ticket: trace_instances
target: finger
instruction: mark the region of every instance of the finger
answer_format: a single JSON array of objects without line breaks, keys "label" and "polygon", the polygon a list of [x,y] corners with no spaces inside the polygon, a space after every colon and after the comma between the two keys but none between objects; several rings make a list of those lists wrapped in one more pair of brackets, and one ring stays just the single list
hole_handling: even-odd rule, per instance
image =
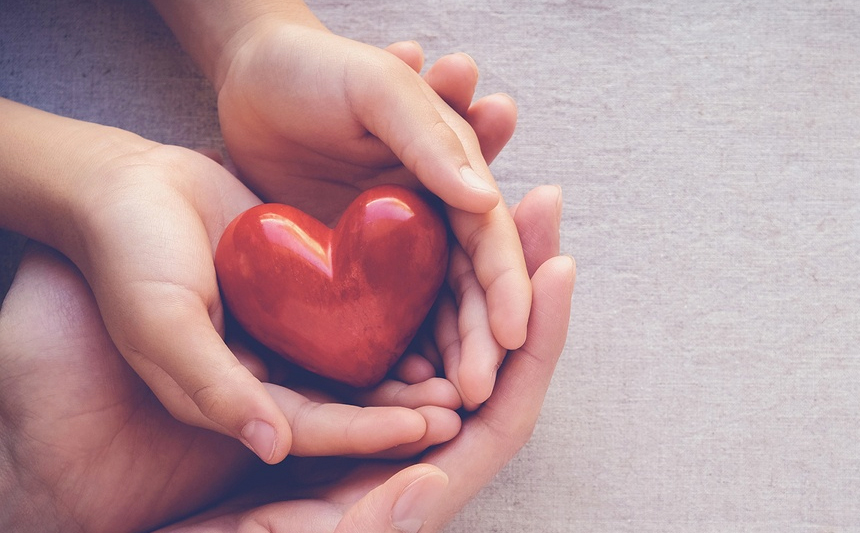
[{"label": "finger", "polygon": [[465,118],[474,131],[478,139],[482,155],[488,164],[492,162],[511,138],[515,129],[517,117],[517,110],[515,102],[509,95],[499,93],[484,97],[472,103],[479,75],[477,65],[471,57],[463,52],[442,57],[430,68],[424,78],[428,84],[452,109]]},{"label": "finger", "polygon": [[[504,434],[513,445],[508,447],[511,452],[516,451],[530,436],[537,418],[554,369],[565,343],[570,313],[570,306],[575,276],[575,265],[571,257],[559,256],[548,260],[538,268],[533,279],[535,288],[533,317],[529,323],[529,338],[522,348],[509,355],[508,360],[501,371],[499,387],[504,387],[505,394],[486,406],[490,408],[481,414],[481,423],[500,434]],[[517,399],[515,408],[509,401],[513,398]]]},{"label": "finger", "polygon": [[[381,61],[364,69],[349,80],[348,100],[352,111],[371,133],[384,142],[410,171],[431,191],[449,205],[449,218],[456,236],[472,258],[481,284],[488,293],[488,305],[494,336],[504,347],[512,349],[522,345],[530,300],[530,287],[515,226],[506,208],[500,201],[499,193],[480,150],[477,137],[469,124],[455,112],[419,77],[400,62],[395,66]],[[391,83],[380,89],[377,80],[384,74]]]},{"label": "finger", "polygon": [[513,136],[517,120],[517,107],[514,99],[505,94],[493,94],[479,99],[470,106],[465,117],[474,131],[479,141],[482,154],[489,165],[496,158]]},{"label": "finger", "polygon": [[[413,341],[414,348],[435,370],[435,375],[440,375],[444,370],[442,359],[437,346],[435,336],[435,329],[438,317],[440,303],[434,302],[433,307],[426,320],[424,325],[419,329],[419,334]],[[444,285],[438,296],[437,300],[451,299],[451,294],[447,287]]]},{"label": "finger", "polygon": [[427,357],[417,353],[407,353],[398,361],[394,369],[394,374],[398,380],[406,384],[415,384],[423,382],[436,377],[436,369]]},{"label": "finger", "polygon": [[425,406],[436,406],[454,410],[459,409],[462,405],[459,393],[452,383],[444,378],[433,377],[427,380],[412,384],[409,384],[394,380],[386,380],[371,390],[364,392],[356,397],[357,402],[366,406],[398,406],[413,409]]},{"label": "finger", "polygon": [[[458,115],[413,71],[398,60],[396,64],[386,61],[370,64],[353,77],[348,85],[348,98],[353,113],[370,132],[385,143],[405,166],[430,190],[449,205],[468,212],[486,213],[500,202],[500,194],[482,157],[473,131],[466,121]],[[383,78],[390,82],[382,85],[377,81]]]},{"label": "finger", "polygon": [[490,326],[497,342],[507,349],[516,349],[524,343],[531,300],[531,289],[518,231],[505,205],[501,204],[488,213],[482,214],[468,213],[454,209],[447,209],[452,229],[458,241],[471,259],[479,283],[485,289]]},{"label": "finger", "polygon": [[437,302],[436,322],[434,331],[436,342],[442,361],[446,378],[452,383],[460,395],[464,408],[470,411],[477,408],[477,404],[473,403],[463,392],[459,381],[462,350],[458,319],[458,312],[457,304],[450,290],[445,290],[440,296]]},{"label": "finger", "polygon": [[335,529],[335,533],[417,533],[434,512],[445,494],[448,483],[448,479],[445,473],[437,468],[426,464],[417,464],[400,471],[385,482],[369,492],[346,511],[343,518]]},{"label": "finger", "polygon": [[487,399],[492,392],[496,377],[496,372],[505,356],[507,350],[496,342],[488,320],[488,310],[485,292],[479,283],[470,260],[460,246],[454,246],[451,251],[448,283],[457,301],[459,344],[459,354],[455,356],[450,348],[446,351],[446,376],[457,376],[456,382],[466,408],[473,410]]},{"label": "finger", "polygon": [[467,53],[457,53],[444,56],[437,60],[428,70],[424,77],[428,85],[455,111],[465,118],[473,98],[479,75],[476,63]]},{"label": "finger", "polygon": [[367,454],[367,458],[396,459],[404,459],[414,457],[432,447],[449,441],[459,433],[462,425],[462,419],[455,411],[437,406],[423,406],[414,410],[424,417],[427,429],[423,437],[415,442],[402,444],[374,454]]},{"label": "finger", "polygon": [[298,393],[269,383],[266,387],[280,409],[285,413],[292,429],[293,439],[291,454],[301,456],[366,455],[389,449],[404,444],[418,442],[426,436],[428,428],[425,418],[420,412],[400,407],[359,407],[352,405],[314,402]]},{"label": "finger", "polygon": [[560,237],[559,233],[562,211],[562,192],[560,187],[547,185],[538,187],[527,193],[513,215],[524,250],[524,254],[529,275],[533,275],[539,266],[546,260],[559,254],[560,244]]},{"label": "finger", "polygon": [[405,63],[413,70],[418,73],[422,70],[425,59],[423,49],[417,41],[402,41],[393,43],[386,47],[385,50],[402,60]]},{"label": "finger", "polygon": [[401,382],[409,384],[417,384],[441,375],[443,368],[441,362],[441,356],[438,352],[433,335],[433,329],[438,306],[435,301],[433,306],[410,343],[405,354],[399,359],[393,368],[392,375]]},{"label": "finger", "polygon": [[[179,291],[169,290],[136,307],[137,324],[125,328],[119,346],[126,359],[173,416],[186,423],[214,430],[237,438],[266,462],[273,463],[280,461],[289,453],[292,437],[287,420],[259,380],[231,352],[213,327],[205,307],[200,302],[196,305]],[[174,302],[152,309],[151,301]]]},{"label": "finger", "polygon": [[495,392],[478,413],[466,421],[457,439],[433,451],[425,457],[427,461],[438,466],[450,475],[450,497],[446,498],[445,507],[433,515],[428,526],[441,528],[482,486],[486,485],[531,435],[555,366],[564,346],[570,314],[570,304],[575,274],[575,266],[571,257],[554,257],[545,262],[534,274],[534,307],[529,320],[529,336],[523,347],[509,355],[501,370]]}]

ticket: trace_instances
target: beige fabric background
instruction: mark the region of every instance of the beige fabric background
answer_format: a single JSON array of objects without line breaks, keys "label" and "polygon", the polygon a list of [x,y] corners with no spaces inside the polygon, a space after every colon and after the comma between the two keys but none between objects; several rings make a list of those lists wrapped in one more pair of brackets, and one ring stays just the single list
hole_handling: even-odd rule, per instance
[{"label": "beige fabric background", "polygon": [[[520,102],[519,131],[493,168],[510,202],[538,183],[561,183],[566,193],[562,249],[578,258],[578,280],[569,341],[532,441],[451,525],[450,532],[816,532],[860,531],[860,83],[860,4],[853,0],[682,1],[678,0],[415,0],[310,0],[310,5],[333,31],[379,46],[402,38],[421,41],[430,60],[450,51],[471,52],[482,70],[479,94],[507,91]],[[156,140],[193,147],[220,145],[213,94],[147,3],[141,0],[0,0],[0,95],[58,113],[130,129]]]}]

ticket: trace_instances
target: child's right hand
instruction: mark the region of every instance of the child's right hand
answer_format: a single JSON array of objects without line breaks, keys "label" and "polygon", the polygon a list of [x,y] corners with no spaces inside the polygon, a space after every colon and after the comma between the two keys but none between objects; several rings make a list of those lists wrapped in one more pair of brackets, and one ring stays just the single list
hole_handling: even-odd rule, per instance
[{"label": "child's right hand", "polygon": [[[466,409],[474,409],[490,396],[505,352],[524,344],[532,294],[518,233],[488,166],[487,146],[504,146],[517,119],[514,101],[500,94],[472,101],[478,73],[474,62],[463,54],[455,54],[428,70],[426,79],[419,75],[424,56],[415,43],[400,43],[385,50],[331,33],[302,1],[151,0],[180,41],[212,83],[218,94],[218,109],[223,139],[242,180],[264,200],[291,204],[330,224],[361,191],[384,182],[425,187],[445,203],[451,230],[459,246],[457,268],[455,333],[448,337],[458,354],[447,359],[446,376],[457,386]],[[481,121],[487,128],[481,133],[476,125]]]},{"label": "child's right hand", "polygon": [[452,385],[441,380],[420,404],[436,408],[423,410],[400,407],[363,408],[314,402],[302,395],[270,384],[263,384],[224,343],[224,315],[211,255],[224,228],[235,215],[260,201],[219,164],[197,152],[158,144],[121,130],[59,117],[0,99],[0,139],[0,224],[58,248],[78,266],[92,288],[108,333],[126,360],[176,419],[238,438],[266,462],[279,462],[289,453],[303,455],[372,453],[407,443],[420,448],[452,437],[459,428],[459,418],[451,409],[458,396]]}]

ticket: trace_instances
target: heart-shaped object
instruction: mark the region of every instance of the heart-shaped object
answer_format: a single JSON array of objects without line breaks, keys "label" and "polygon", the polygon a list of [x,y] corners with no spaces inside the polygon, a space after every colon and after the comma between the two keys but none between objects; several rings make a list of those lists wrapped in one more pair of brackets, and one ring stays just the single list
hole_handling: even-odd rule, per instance
[{"label": "heart-shaped object", "polygon": [[245,211],[228,225],[218,245],[214,262],[224,301],[239,323],[256,339],[289,360],[317,374],[362,388],[379,382],[404,351],[431,308],[446,273],[448,252],[446,227],[440,215],[414,192],[401,186],[387,185],[366,190],[351,203],[333,230],[300,210],[281,204],[262,204]]}]

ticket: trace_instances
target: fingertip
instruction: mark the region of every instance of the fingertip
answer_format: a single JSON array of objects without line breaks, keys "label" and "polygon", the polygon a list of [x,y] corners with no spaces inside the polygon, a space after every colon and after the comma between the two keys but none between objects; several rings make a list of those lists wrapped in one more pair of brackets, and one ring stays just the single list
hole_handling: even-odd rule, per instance
[{"label": "fingertip", "polygon": [[558,263],[558,268],[561,270],[560,277],[565,280],[564,290],[572,295],[576,279],[576,263],[574,258],[569,255],[562,255],[554,258]]},{"label": "fingertip", "polygon": [[291,450],[292,444],[292,432],[288,421],[269,392],[268,385],[254,379],[254,386],[245,388],[245,394],[238,394],[233,398],[224,400],[233,402],[234,408],[240,408],[247,418],[241,424],[240,428],[235,436],[264,462],[270,464],[275,464],[283,460]]},{"label": "fingertip", "polygon": [[412,385],[424,382],[436,376],[436,369],[430,361],[421,355],[416,353],[407,353],[398,362],[395,368],[395,375],[401,381],[409,385]]},{"label": "fingertip", "polygon": [[423,406],[415,410],[424,418],[426,426],[425,433],[426,444],[429,446],[446,442],[454,438],[460,431],[462,424],[462,420],[456,412],[450,409],[436,406]]},{"label": "fingertip", "polygon": [[462,349],[464,353],[462,362],[458,370],[458,380],[461,392],[464,397],[464,406],[469,410],[475,410],[490,397],[494,389],[498,370],[508,351],[494,339],[490,330],[479,334],[475,329],[464,338]]},{"label": "fingertip", "polygon": [[240,433],[241,436],[240,441],[266,463],[271,463],[277,448],[277,436],[274,427],[270,424],[262,420],[251,420],[245,424]]},{"label": "fingertip", "polygon": [[393,43],[386,47],[385,50],[394,55],[409,66],[413,70],[417,73],[421,71],[423,67],[425,58],[423,49],[417,41],[411,40],[406,41],[401,41]]},{"label": "fingertip", "polygon": [[401,442],[405,443],[418,442],[426,435],[429,429],[429,421],[423,414],[414,409],[402,407],[395,407],[389,409],[396,409],[402,413],[401,418],[403,440]]},{"label": "fingertip", "polygon": [[449,481],[447,475],[437,467],[433,467],[410,483],[400,494],[392,507],[391,516],[391,525],[395,531],[406,533],[416,533],[420,530],[435,511],[446,492]]},{"label": "fingertip", "polygon": [[514,350],[519,348],[526,342],[528,321],[531,312],[533,291],[532,284],[523,258],[521,267],[509,270],[488,292],[487,296],[491,329],[498,343],[507,350]]},{"label": "fingertip", "polygon": [[517,105],[514,99],[505,93],[497,93],[483,97],[471,104],[465,116],[479,140],[481,152],[485,160],[488,164],[494,160],[513,136],[516,128],[518,113]]},{"label": "fingertip", "polygon": [[467,197],[463,197],[457,198],[458,206],[451,202],[447,202],[453,206],[474,213],[485,213],[490,211],[497,206],[501,199],[501,195],[497,188],[479,175],[474,169],[469,166],[465,166],[460,169],[460,177],[461,183],[464,187]]},{"label": "fingertip", "polygon": [[462,52],[444,56],[438,59],[428,70],[424,77],[427,84],[459,115],[465,117],[469,110],[479,77],[478,67],[473,58],[467,54]]},{"label": "fingertip", "polygon": [[[292,445],[292,434],[288,424],[279,424],[261,419],[252,419],[243,426],[239,435],[239,440],[265,463],[270,464],[276,464],[284,460],[289,453]],[[280,426],[276,430],[275,425]]]},{"label": "fingertip", "polygon": [[435,376],[427,380],[414,384],[407,384],[399,381],[389,380],[382,383],[372,390],[358,396],[357,401],[366,406],[397,406],[412,409],[427,406],[436,406],[454,410],[461,407],[460,396],[455,386],[449,380]]},{"label": "fingertip", "polygon": [[[570,290],[572,291],[576,276],[576,263],[574,258],[569,255],[558,255],[547,259],[538,269],[533,279],[537,279],[538,273],[540,273],[541,285],[545,284],[554,288],[557,288],[559,293]],[[556,281],[551,284],[545,282],[546,276],[551,276]]]},{"label": "fingertip", "polygon": [[459,377],[462,393],[465,397],[463,401],[465,408],[469,411],[474,411],[488,399],[491,395],[495,385],[496,374],[498,367],[494,367],[493,369],[476,372],[470,370],[465,367],[461,367]]},{"label": "fingertip", "polygon": [[576,272],[576,263],[575,258],[569,255],[564,255],[560,256],[567,262],[566,268],[569,270],[570,274],[571,281],[575,282]]},{"label": "fingertip", "polygon": [[408,467],[396,473],[381,485],[377,486],[348,508],[334,530],[335,533],[365,533],[370,532],[417,533],[432,516],[436,514],[449,484],[448,476],[440,469],[433,465],[419,463]]},{"label": "fingertip", "polygon": [[507,350],[514,350],[519,348],[525,343],[527,335],[527,326],[530,313],[531,298],[532,292],[530,284],[527,289],[521,289],[517,294],[516,301],[495,302],[494,294],[488,293],[489,318],[491,330],[496,341]]}]

